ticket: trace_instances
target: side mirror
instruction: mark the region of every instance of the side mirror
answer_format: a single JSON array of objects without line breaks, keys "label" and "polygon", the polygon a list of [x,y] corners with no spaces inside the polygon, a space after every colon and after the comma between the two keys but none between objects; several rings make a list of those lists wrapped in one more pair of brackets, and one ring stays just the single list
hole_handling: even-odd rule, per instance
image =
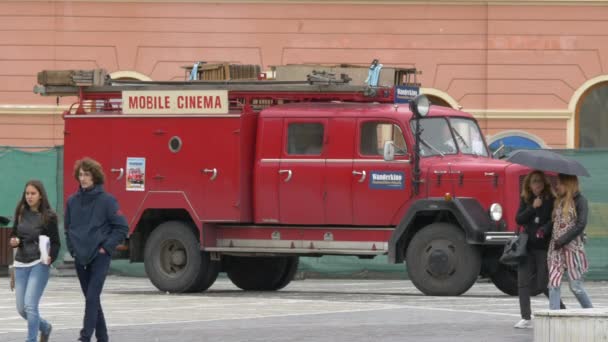
[{"label": "side mirror", "polygon": [[385,161],[393,161],[395,158],[395,146],[393,141],[385,141],[384,145],[383,156]]}]

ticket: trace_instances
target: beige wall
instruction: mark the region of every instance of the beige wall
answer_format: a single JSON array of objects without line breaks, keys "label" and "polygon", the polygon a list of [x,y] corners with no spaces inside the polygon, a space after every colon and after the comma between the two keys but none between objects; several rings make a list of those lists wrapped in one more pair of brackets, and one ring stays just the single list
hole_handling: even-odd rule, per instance
[{"label": "beige wall", "polygon": [[[32,94],[36,71],[45,69],[92,68],[102,67],[111,71],[134,71],[155,80],[183,79],[183,70],[179,68],[196,60],[259,64],[265,66],[293,63],[353,63],[367,65],[376,57],[385,65],[414,66],[423,72],[419,79],[425,87],[444,94],[477,116],[486,133],[491,136],[507,130],[523,130],[538,137],[552,147],[565,147],[574,145],[572,96],[589,80],[603,76],[608,68],[608,7],[602,1],[527,1],[497,2],[437,1],[433,2],[395,1],[370,2],[336,1],[329,3],[314,1],[209,2],[127,1],[70,2],[54,1],[1,1],[0,10],[0,144],[26,145],[61,144],[62,132],[57,114],[32,114],[32,108],[39,111],[55,107],[55,98],[44,98]],[[72,99],[61,99],[61,107],[71,103]]]}]

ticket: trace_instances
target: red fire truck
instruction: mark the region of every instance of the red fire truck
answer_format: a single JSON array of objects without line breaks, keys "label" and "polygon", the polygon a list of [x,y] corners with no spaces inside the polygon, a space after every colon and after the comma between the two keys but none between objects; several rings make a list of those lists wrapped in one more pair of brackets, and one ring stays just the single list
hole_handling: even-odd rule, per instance
[{"label": "red fire truck", "polygon": [[[224,272],[235,285],[244,290],[278,290],[289,284],[298,268],[298,256],[349,255],[367,259],[386,254],[390,263],[405,263],[409,277],[420,291],[429,295],[458,295],[467,291],[479,277],[489,277],[504,293],[517,294],[515,271],[497,262],[505,241],[513,236],[521,178],[530,170],[492,157],[474,117],[466,112],[431,105],[423,95],[408,104],[395,104],[395,89],[388,87],[367,87],[336,83],[319,84],[265,81],[239,82],[118,82],[107,79],[103,84],[86,86],[42,83],[35,91],[46,96],[77,95],[79,100],[64,114],[65,126],[64,168],[69,171],[77,160],[87,155],[101,162],[108,177],[104,187],[116,197],[131,226],[123,255],[133,262],[142,262],[151,281],[161,291],[180,292],[204,291],[213,284],[219,272]],[[134,164],[146,179],[132,189],[124,175]],[[64,181],[66,198],[77,186],[67,171]]]}]

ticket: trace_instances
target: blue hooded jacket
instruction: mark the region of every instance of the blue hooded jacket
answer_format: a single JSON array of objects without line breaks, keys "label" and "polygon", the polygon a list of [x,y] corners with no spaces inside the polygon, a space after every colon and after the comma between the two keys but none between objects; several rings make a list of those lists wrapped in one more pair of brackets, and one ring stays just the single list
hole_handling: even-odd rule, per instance
[{"label": "blue hooded jacket", "polygon": [[70,196],[67,202],[65,214],[65,228],[67,247],[70,254],[75,258],[76,262],[82,265],[87,265],[97,256],[99,248],[102,247],[110,255],[114,252],[115,248],[128,234],[128,225],[126,220],[120,212],[118,203],[112,195],[104,191],[103,185],[96,185],[89,189],[79,188],[79,191]]}]

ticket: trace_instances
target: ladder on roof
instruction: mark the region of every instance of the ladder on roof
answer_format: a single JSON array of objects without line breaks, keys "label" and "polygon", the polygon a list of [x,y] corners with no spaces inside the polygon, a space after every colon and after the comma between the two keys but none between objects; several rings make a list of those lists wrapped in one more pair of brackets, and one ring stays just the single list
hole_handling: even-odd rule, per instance
[{"label": "ladder on roof", "polygon": [[343,74],[337,79],[334,74],[322,73],[309,75],[305,81],[242,80],[202,81],[140,81],[112,80],[105,72],[99,69],[88,71],[43,71],[38,74],[38,85],[34,87],[34,92],[43,96],[78,96],[78,101],[67,111],[82,114],[89,112],[105,113],[109,112],[116,113],[121,112],[123,91],[152,91],[227,90],[231,109],[251,108],[255,111],[274,105],[293,102],[327,102],[331,101],[352,102],[365,102],[394,103],[394,87],[371,87],[364,85],[350,85],[348,76]]},{"label": "ladder on roof", "polygon": [[307,80],[296,81],[246,80],[198,81],[156,81],[112,80],[102,68],[93,70],[45,70],[38,73],[38,84],[34,88],[34,93],[44,96],[82,96],[87,94],[102,93],[106,94],[117,93],[124,91],[152,91],[175,90],[226,90],[230,92],[252,93],[250,92],[264,93],[360,93],[368,97],[375,97],[380,93],[392,92],[393,87],[371,87],[363,85],[349,85],[350,78],[342,73],[338,79],[332,74],[321,72],[308,75]]}]

